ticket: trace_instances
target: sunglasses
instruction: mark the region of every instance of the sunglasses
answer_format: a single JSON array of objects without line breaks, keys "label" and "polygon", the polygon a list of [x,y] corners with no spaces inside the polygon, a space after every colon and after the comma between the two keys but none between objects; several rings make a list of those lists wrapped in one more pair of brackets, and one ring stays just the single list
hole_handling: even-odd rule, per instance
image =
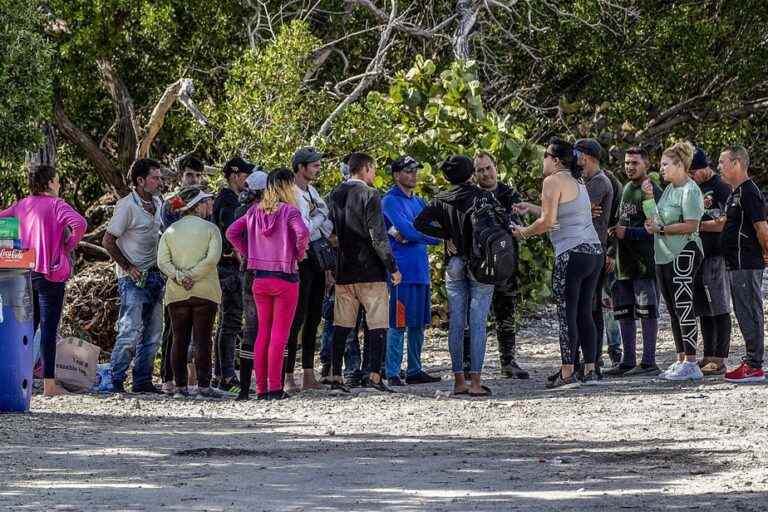
[{"label": "sunglasses", "polygon": [[557,155],[554,154],[548,151],[545,151],[544,156],[544,158],[550,157],[550,158],[554,159],[558,158]]}]

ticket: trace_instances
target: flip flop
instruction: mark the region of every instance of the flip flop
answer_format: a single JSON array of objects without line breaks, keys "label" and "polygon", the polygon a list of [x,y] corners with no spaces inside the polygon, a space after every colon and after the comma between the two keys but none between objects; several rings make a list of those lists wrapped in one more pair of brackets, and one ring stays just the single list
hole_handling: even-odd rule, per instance
[{"label": "flip flop", "polygon": [[457,392],[455,391],[450,394],[453,396],[466,395],[470,395],[469,390],[468,388],[464,390]]},{"label": "flip flop", "polygon": [[471,397],[487,397],[492,396],[492,392],[490,388],[484,385],[481,385],[481,389],[482,388],[484,392],[482,393],[476,393],[468,392],[467,394]]}]

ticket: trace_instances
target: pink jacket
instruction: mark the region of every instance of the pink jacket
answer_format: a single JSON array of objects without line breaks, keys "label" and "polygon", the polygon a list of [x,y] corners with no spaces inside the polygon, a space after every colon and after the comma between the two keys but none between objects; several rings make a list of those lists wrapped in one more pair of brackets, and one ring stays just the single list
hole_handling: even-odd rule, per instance
[{"label": "pink jacket", "polygon": [[283,203],[274,214],[267,214],[257,205],[252,206],[245,215],[236,220],[226,231],[226,238],[239,253],[247,258],[247,269],[258,270],[292,273],[298,273],[298,262],[304,257],[309,241],[309,232],[303,220],[299,209]]},{"label": "pink jacket", "polygon": [[[62,199],[44,195],[33,195],[22,200],[0,213],[0,217],[18,217],[20,224],[20,235],[24,247],[34,249],[36,261],[35,271],[44,274],[47,280],[54,282],[64,282],[70,277],[73,271],[69,256],[83,237],[87,228],[86,220]],[[65,232],[69,227],[69,234]]]}]

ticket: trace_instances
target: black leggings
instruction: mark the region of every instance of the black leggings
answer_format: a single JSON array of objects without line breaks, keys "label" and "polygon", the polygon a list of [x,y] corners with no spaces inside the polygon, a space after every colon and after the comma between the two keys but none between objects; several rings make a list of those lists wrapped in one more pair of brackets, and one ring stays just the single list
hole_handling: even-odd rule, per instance
[{"label": "black leggings", "polygon": [[301,332],[302,340],[302,369],[312,369],[314,365],[317,331],[322,318],[322,305],[325,294],[325,272],[309,257],[299,263],[299,276],[300,280],[299,295],[296,311],[287,343],[286,354],[284,361],[284,373],[294,373],[295,367],[299,332]]},{"label": "black leggings", "polygon": [[[691,356],[695,355],[698,335],[697,314],[698,309],[695,290],[699,288],[697,284],[697,272],[702,260],[702,254],[695,242],[690,242],[671,263],[656,266],[656,271],[659,288],[669,311],[673,336],[677,353]],[[700,293],[698,297],[705,297],[705,293]]]},{"label": "black leggings", "polygon": [[727,358],[729,354],[730,344],[730,339],[732,327],[730,313],[726,313],[718,316],[701,316],[700,319],[703,342],[703,351],[704,357]]},{"label": "black leggings", "polygon": [[183,301],[171,303],[168,307],[171,319],[173,336],[172,357],[176,387],[187,387],[187,371],[188,351],[190,339],[194,340],[196,353],[195,362],[198,383],[199,387],[205,388],[209,387],[211,378],[211,359],[213,326],[218,308],[217,304],[212,301],[195,297]]},{"label": "black leggings", "polygon": [[593,298],[604,260],[599,244],[583,244],[556,257],[553,275],[553,292],[557,303],[560,331],[559,335],[562,365],[573,365],[579,346],[586,362],[594,362],[597,341],[596,329],[592,313],[593,305]]}]

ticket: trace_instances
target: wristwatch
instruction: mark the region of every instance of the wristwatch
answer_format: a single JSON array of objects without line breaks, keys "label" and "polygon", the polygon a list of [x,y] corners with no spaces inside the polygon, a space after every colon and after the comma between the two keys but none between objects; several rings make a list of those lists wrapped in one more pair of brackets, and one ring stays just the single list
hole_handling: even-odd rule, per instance
[{"label": "wristwatch", "polygon": [[659,228],[659,233],[660,235],[664,235],[665,233],[665,227],[664,225],[660,225]]}]

